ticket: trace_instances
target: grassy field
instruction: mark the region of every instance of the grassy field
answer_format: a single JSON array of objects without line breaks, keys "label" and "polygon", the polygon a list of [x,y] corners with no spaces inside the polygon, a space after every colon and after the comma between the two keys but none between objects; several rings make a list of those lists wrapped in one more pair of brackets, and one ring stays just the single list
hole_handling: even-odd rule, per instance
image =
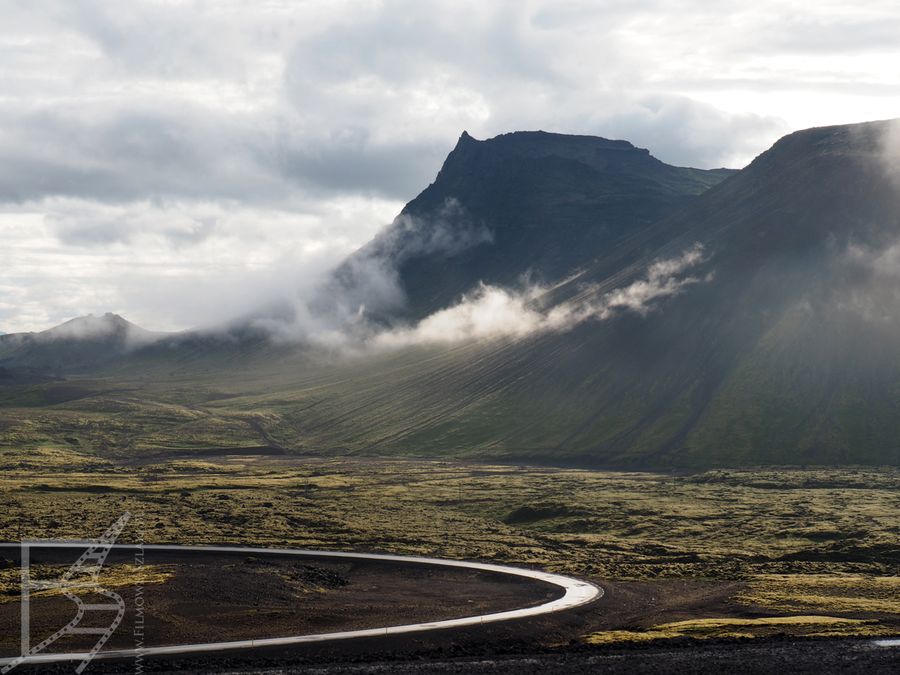
[{"label": "grassy field", "polygon": [[135,515],[121,540],[163,543],[225,543],[394,552],[499,561],[606,579],[686,578],[742,581],[734,602],[771,613],[860,619],[837,626],[841,633],[872,633],[875,619],[900,615],[900,471],[893,469],[847,469],[715,471],[689,475],[616,472],[368,458],[307,458],[242,455],[199,458],[172,458],[138,462],[106,459],[68,447],[34,446],[0,448],[0,538],[11,542],[23,538],[80,538],[98,535],[127,509]]},{"label": "grassy field", "polygon": [[[900,435],[900,416],[887,409],[877,413],[889,421],[872,426],[871,399],[846,395],[841,414],[805,410],[813,403],[774,378],[768,386],[757,382],[750,389],[779,392],[789,398],[766,407],[734,383],[727,396],[701,415],[693,405],[705,396],[689,378],[659,375],[663,401],[655,405],[646,394],[611,384],[634,373],[597,373],[584,381],[584,361],[596,355],[563,349],[539,357],[529,351],[549,348],[539,340],[535,345],[505,341],[360,354],[309,352],[275,345],[242,351],[237,343],[230,350],[141,359],[102,373],[28,385],[0,386],[0,444],[16,447],[66,446],[96,456],[121,460],[239,448],[334,456],[360,455],[636,469],[701,469],[777,464],[900,466],[895,439]],[[760,367],[753,361],[741,383],[759,376]],[[830,419],[804,431],[806,422],[824,415]],[[815,440],[827,428],[832,436],[826,444]]]},{"label": "grassy field", "polygon": [[[121,563],[104,565],[102,576],[103,587],[110,590],[166,583],[173,575],[172,566],[162,565],[133,565]],[[0,570],[0,603],[11,602],[18,602],[21,594],[21,576],[18,568],[10,566]],[[38,563],[30,566],[30,577],[36,581],[44,580],[55,581],[68,571],[70,565],[57,565]],[[37,598],[61,596],[65,593],[61,588],[33,589],[30,597]],[[83,576],[72,577],[72,583],[89,582],[89,576],[86,572]]]},{"label": "grassy field", "polygon": [[597,632],[586,637],[588,643],[598,645],[626,642],[643,642],[676,638],[708,639],[713,638],[723,639],[768,637],[786,633],[806,637],[851,637],[855,635],[889,635],[889,631],[880,630],[877,621],[821,616],[792,616],[788,617],[754,618],[722,618],[690,620],[661,624],[647,630],[621,630]]}]

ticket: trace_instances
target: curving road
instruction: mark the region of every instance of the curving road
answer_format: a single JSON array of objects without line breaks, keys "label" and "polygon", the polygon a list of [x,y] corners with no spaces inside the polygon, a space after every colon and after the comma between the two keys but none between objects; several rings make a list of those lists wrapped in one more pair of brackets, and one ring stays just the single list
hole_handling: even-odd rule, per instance
[{"label": "curving road", "polygon": [[[368,637],[389,636],[490,623],[531,617],[579,607],[602,597],[604,591],[593,584],[565,576],[539,571],[494,564],[411,556],[289,549],[221,546],[143,545],[145,551],[188,551],[257,554],[270,554],[317,558],[326,557],[391,562],[460,568],[491,572],[543,581],[563,589],[565,593],[559,598],[536,606],[462,618],[368,629],[252,640],[177,645],[101,651],[95,658],[127,658],[140,656],[181,654],[323,642]],[[59,653],[55,654],[39,654],[27,657],[24,663],[32,664],[83,660],[88,653]],[[76,548],[79,544],[69,543],[40,544],[42,548]],[[116,545],[112,548],[123,550],[137,550],[137,545]],[[2,658],[0,666],[10,663],[13,658]]]}]

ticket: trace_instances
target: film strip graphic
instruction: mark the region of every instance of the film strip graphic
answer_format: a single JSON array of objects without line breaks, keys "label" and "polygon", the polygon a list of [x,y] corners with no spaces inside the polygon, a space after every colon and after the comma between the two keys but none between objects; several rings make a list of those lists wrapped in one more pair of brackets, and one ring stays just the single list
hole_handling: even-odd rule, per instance
[{"label": "film strip graphic", "polygon": [[[30,557],[32,547],[40,548],[41,542],[21,542],[21,644],[20,655],[0,670],[0,675],[4,675],[30,657],[40,653],[62,638],[72,635],[96,635],[98,640],[74,671],[80,675],[100,649],[104,646],[121,623],[125,614],[125,602],[119,594],[104,588],[100,582],[100,573],[116,540],[131,518],[130,512],[125,512],[99,539],[86,542],[87,548],[78,559],[58,580],[36,580],[31,578]],[[30,601],[33,591],[58,590],[76,605],[76,614],[69,623],[35,645],[31,646],[31,626]],[[92,612],[113,616],[106,626],[81,626],[82,620]],[[106,601],[86,603],[82,596],[101,597]]]}]

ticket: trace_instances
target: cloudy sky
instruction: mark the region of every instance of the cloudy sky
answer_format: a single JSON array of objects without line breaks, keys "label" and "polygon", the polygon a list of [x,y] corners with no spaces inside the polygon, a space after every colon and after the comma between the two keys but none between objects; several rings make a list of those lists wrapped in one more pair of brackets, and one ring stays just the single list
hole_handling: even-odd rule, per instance
[{"label": "cloudy sky", "polygon": [[561,0],[235,1],[0,0],[0,331],[39,330],[79,314],[114,311],[155,330],[208,324],[243,311],[267,297],[302,287],[368,238],[429,182],[464,128],[478,139],[521,128],[626,138],[671,163],[704,167],[743,165],[786,132],[810,126],[900,117],[900,9],[895,0],[854,2],[774,0]]}]

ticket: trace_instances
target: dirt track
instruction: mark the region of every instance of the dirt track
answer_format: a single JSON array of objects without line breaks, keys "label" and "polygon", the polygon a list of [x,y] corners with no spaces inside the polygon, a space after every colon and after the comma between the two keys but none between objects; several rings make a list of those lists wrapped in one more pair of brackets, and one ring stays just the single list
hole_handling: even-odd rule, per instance
[{"label": "dirt track", "polygon": [[[158,551],[145,552],[145,569],[161,570],[170,576],[165,583],[143,585],[140,593],[143,610],[145,646],[242,640],[363,629],[463,617],[541,604],[561,596],[561,590],[546,583],[501,574],[435,566],[326,558],[295,558],[286,556]],[[35,598],[31,602],[33,635],[49,634],[69,620],[74,612],[71,602],[63,597]],[[18,651],[19,611],[17,602],[0,603],[0,651],[11,656]],[[134,612],[137,590],[129,587],[118,589],[128,605],[125,619],[105,649],[134,649]],[[76,553],[44,550],[33,554],[33,566],[68,563]],[[91,646],[93,637],[60,640],[51,651],[73,651]],[[132,561],[134,553],[114,551],[107,562],[109,570]]]},{"label": "dirt track", "polygon": [[[606,594],[599,602],[567,612],[513,622],[409,636],[396,636],[201,656],[145,659],[143,669],[154,672],[235,672],[246,673],[315,672],[342,675],[369,673],[540,673],[620,672],[637,673],[774,672],[898,672],[898,650],[875,649],[847,641],[769,641],[750,643],[691,643],[630,649],[589,647],[576,643],[578,637],[595,630],[639,627],[693,617],[749,613],[729,602],[740,583],[670,581],[601,583]],[[530,581],[465,571],[367,562],[339,562],[323,559],[299,561],[274,557],[163,552],[147,556],[146,564],[172,564],[177,572],[167,584],[145,587],[147,645],[263,637],[386,625],[472,614],[540,603],[552,597],[556,590]],[[48,627],[71,612],[68,600],[47,599],[35,611],[42,610]],[[0,636],[17,635],[18,610],[15,603],[0,604]],[[134,672],[134,662],[93,662],[90,672]],[[110,647],[134,647],[127,618]],[[21,670],[25,672],[71,672],[72,664]]]}]

